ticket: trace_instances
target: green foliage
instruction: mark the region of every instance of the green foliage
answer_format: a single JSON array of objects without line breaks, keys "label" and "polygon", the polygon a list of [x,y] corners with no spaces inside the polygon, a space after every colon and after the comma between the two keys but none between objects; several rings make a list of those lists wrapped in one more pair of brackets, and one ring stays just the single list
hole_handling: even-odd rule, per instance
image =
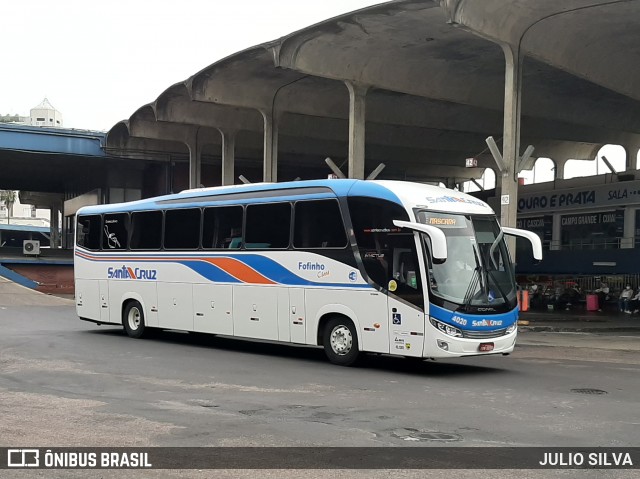
[{"label": "green foliage", "polygon": [[17,198],[17,192],[13,190],[0,190],[0,201],[2,201],[7,205],[11,204],[15,202]]}]

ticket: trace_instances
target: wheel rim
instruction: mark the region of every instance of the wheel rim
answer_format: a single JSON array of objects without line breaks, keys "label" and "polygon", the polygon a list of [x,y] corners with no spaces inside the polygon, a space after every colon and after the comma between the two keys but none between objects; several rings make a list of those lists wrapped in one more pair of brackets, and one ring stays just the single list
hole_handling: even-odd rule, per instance
[{"label": "wheel rim", "polygon": [[140,310],[136,307],[132,307],[128,314],[128,324],[130,329],[134,331],[140,327],[141,323],[141,315]]},{"label": "wheel rim", "polygon": [[341,356],[346,355],[351,351],[353,344],[353,338],[351,332],[347,326],[341,325],[337,325],[332,331],[330,337],[330,344],[332,349],[334,353]]}]

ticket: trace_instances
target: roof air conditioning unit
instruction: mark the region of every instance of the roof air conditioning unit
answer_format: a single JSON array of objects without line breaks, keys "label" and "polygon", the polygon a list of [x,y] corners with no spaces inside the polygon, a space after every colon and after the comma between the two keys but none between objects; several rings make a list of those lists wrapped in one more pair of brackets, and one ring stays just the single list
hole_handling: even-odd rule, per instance
[{"label": "roof air conditioning unit", "polygon": [[24,240],[23,243],[23,254],[26,255],[39,255],[40,253],[40,241],[38,240]]}]

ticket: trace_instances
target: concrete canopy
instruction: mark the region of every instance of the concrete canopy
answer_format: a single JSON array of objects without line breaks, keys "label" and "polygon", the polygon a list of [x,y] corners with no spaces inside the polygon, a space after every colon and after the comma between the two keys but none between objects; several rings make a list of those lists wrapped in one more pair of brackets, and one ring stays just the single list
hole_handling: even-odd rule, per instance
[{"label": "concrete canopy", "polygon": [[150,141],[170,154],[185,155],[200,127],[207,127],[206,141],[213,156],[222,155],[225,134],[235,138],[236,160],[260,166],[268,148],[277,152],[280,179],[309,178],[327,175],[323,160],[327,155],[341,162],[349,155],[349,84],[366,88],[366,171],[371,171],[382,161],[388,165],[380,177],[430,180],[478,178],[482,171],[463,168],[465,157],[476,156],[481,167],[496,167],[483,140],[489,135],[502,139],[505,98],[505,50],[515,50],[523,59],[520,144],[536,146],[535,156],[548,156],[561,163],[570,158],[593,158],[601,144],[614,143],[636,152],[640,144],[640,70],[637,54],[640,43],[640,1],[558,0],[396,0],[333,18],[268,43],[245,50],[217,62],[162,93],[155,102],[137,110],[126,123],[117,124],[109,133],[106,145],[124,155]]}]

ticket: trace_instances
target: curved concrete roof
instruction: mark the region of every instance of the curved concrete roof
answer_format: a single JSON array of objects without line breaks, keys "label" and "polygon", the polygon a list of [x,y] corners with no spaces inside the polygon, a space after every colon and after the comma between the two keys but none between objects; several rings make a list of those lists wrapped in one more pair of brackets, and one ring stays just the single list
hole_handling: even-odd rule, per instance
[{"label": "curved concrete roof", "polygon": [[570,0],[395,0],[333,18],[276,40],[244,50],[217,62],[163,92],[154,103],[142,107],[125,122],[115,125],[108,133],[107,146],[112,152],[128,155],[129,150],[140,150],[146,143],[182,155],[189,140],[207,144],[215,156],[222,142],[219,130],[244,133],[237,140],[237,156],[261,164],[264,119],[279,118],[278,145],[281,180],[301,176],[314,177],[319,171],[328,172],[321,161],[327,156],[343,160],[348,152],[349,95],[344,81],[366,86],[366,168],[369,172],[382,160],[389,166],[380,177],[426,179],[478,177],[479,173],[463,169],[464,157],[478,156],[480,166],[495,167],[484,142],[486,136],[502,137],[505,72],[504,48],[520,48],[524,56],[521,143],[536,146],[536,156],[548,156],[561,163],[570,158],[593,158],[601,144],[614,143],[636,151],[640,145],[640,65],[637,54],[640,43],[640,1]]}]

